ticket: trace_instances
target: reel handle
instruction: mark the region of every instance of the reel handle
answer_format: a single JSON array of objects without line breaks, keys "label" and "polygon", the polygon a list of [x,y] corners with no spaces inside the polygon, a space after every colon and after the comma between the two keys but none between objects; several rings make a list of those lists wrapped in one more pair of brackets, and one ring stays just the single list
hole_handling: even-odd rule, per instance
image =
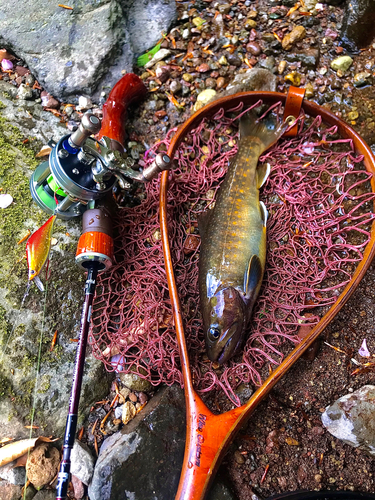
[{"label": "reel handle", "polygon": [[68,140],[71,147],[78,149],[82,147],[89,136],[99,133],[101,126],[101,122],[98,117],[91,113],[85,113],[82,118],[81,122],[77,130],[72,133]]},{"label": "reel handle", "polygon": [[112,140],[112,149],[116,149],[123,152],[124,148],[125,134],[125,125],[128,106],[146,96],[147,90],[141,79],[136,75],[132,73],[128,73],[121,78],[115,85],[111,91],[106,102],[103,107],[103,114],[102,125],[98,137],[99,141],[104,135]]}]

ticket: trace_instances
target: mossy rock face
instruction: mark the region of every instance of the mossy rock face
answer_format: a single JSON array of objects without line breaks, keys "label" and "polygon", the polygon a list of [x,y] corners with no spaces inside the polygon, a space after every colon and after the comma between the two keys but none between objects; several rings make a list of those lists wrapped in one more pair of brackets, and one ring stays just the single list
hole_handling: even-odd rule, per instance
[{"label": "mossy rock face", "polygon": [[[40,426],[40,432],[61,436],[64,430],[71,388],[74,362],[77,343],[70,340],[78,337],[85,276],[75,263],[75,251],[81,228],[81,221],[56,222],[53,236],[58,242],[52,247],[49,266],[50,276],[47,284],[44,272],[40,275],[47,291],[43,294],[32,284],[28,296],[24,299],[27,283],[27,265],[24,256],[26,242],[17,244],[29,231],[33,232],[50,217],[40,210],[32,200],[29,189],[29,177],[39,162],[35,158],[35,153],[40,149],[46,129],[53,136],[51,124],[40,119],[30,131],[28,141],[14,123],[10,124],[4,116],[17,116],[20,103],[13,103],[0,84],[0,183],[1,193],[10,193],[14,200],[8,208],[0,210],[0,272],[2,277],[0,287],[0,437],[27,437],[29,432],[24,426],[29,425],[34,408],[35,420],[34,424]],[[107,394],[111,378],[106,375],[103,366],[89,354],[86,361],[80,408],[80,418],[82,422],[86,409],[96,400]],[[51,342],[56,329],[58,333],[56,345],[51,351]],[[60,137],[67,132],[63,127]]]}]

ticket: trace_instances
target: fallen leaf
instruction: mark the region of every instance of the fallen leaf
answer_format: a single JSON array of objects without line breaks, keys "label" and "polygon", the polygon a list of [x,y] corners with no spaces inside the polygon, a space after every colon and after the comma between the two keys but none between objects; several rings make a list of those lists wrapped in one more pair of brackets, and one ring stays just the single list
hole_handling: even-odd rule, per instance
[{"label": "fallen leaf", "polygon": [[41,436],[37,438],[25,439],[11,443],[0,448],[0,467],[7,464],[20,457],[36,446],[38,443],[45,442],[49,443],[58,440],[45,437]]}]

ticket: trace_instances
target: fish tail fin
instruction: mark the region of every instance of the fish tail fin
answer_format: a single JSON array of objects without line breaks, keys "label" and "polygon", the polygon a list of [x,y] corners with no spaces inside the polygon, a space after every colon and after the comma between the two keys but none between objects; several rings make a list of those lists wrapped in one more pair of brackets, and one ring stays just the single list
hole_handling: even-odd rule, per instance
[{"label": "fish tail fin", "polygon": [[241,139],[253,137],[257,137],[263,145],[262,152],[266,150],[276,143],[283,134],[289,125],[278,121],[277,116],[273,113],[271,113],[260,121],[258,121],[256,116],[252,111],[242,116],[240,120],[240,137]]}]

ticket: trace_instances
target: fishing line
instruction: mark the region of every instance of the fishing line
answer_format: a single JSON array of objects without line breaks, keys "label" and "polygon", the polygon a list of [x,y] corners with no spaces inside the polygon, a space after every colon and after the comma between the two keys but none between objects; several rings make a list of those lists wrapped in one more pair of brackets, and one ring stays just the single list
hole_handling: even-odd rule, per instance
[{"label": "fishing line", "polygon": [[[45,326],[46,314],[47,295],[48,287],[48,280],[47,278],[44,295],[43,312],[41,328],[40,336],[39,341],[38,353],[36,367],[36,372],[34,389],[33,394],[33,402],[31,411],[30,424],[30,428],[29,439],[32,439],[33,427],[35,414],[37,394],[37,390],[39,386],[40,371],[42,350],[43,336]],[[25,482],[23,496],[23,500],[26,500],[26,495],[27,487],[26,489],[27,477],[27,473],[25,469]],[[29,459],[31,449],[28,452],[28,457]]]}]

